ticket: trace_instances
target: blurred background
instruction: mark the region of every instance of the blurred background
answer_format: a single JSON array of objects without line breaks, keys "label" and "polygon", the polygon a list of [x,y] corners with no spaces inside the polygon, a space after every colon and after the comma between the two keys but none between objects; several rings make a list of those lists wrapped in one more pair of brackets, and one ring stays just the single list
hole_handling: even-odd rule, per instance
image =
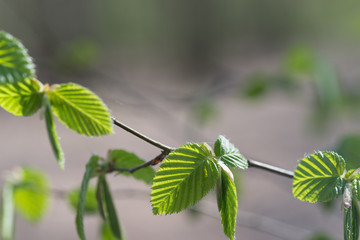
[{"label": "blurred background", "polygon": [[[349,167],[357,169],[360,155],[360,44],[360,3],[356,1],[264,1],[258,0],[224,1],[202,0],[195,1],[125,0],[75,0],[68,2],[57,0],[0,0],[0,29],[8,32],[22,41],[36,62],[38,79],[44,83],[76,82],[89,88],[101,97],[120,121],[161,142],[176,148],[189,141],[214,142],[219,134],[223,134],[233,142],[245,156],[293,171],[301,157],[316,150],[336,150],[346,158]],[[99,138],[87,138],[80,136],[57,124],[67,162],[65,171],[59,170],[47,139],[44,122],[36,115],[25,119],[12,116],[1,109],[0,142],[0,165],[2,176],[18,166],[31,165],[46,172],[56,193],[43,221],[32,225],[18,217],[16,231],[17,239],[77,239],[74,221],[75,215],[62,193],[80,185],[85,164],[93,152],[105,156],[108,149],[125,149],[148,161],[160,152],[118,128],[115,135]],[[342,221],[341,202],[325,205],[304,203],[293,198],[291,191],[292,180],[256,169],[250,169],[238,175],[239,195],[239,209],[236,235],[237,239],[267,240],[290,239],[342,239]],[[119,175],[111,178],[111,187],[115,192],[117,212],[129,239],[226,239],[223,234],[215,197],[211,194],[191,211],[169,216],[152,216],[148,186]],[[99,219],[90,215],[86,220],[85,227],[90,239],[98,239]]]}]

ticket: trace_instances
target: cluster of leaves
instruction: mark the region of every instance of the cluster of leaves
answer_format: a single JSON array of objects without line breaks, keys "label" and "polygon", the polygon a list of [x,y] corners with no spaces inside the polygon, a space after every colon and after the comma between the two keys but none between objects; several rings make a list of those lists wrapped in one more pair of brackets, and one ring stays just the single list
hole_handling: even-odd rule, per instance
[{"label": "cluster of leaves", "polygon": [[35,78],[35,68],[31,58],[22,44],[12,36],[4,32],[0,32],[0,106],[9,112],[17,116],[28,116],[33,114],[43,107],[50,142],[57,160],[61,168],[64,168],[64,155],[58,139],[53,119],[53,115],[57,116],[59,120],[69,128],[80,134],[91,136],[98,136],[113,133],[111,116],[108,109],[98,96],[89,90],[75,83],[57,84],[50,86],[47,84],[44,85]]},{"label": "cluster of leaves", "polygon": [[337,198],[343,195],[344,221],[344,240],[355,240],[359,238],[359,212],[358,201],[360,201],[360,169],[347,169],[344,158],[335,152],[316,152],[305,157],[300,161],[294,174],[293,187],[293,195],[300,200],[313,203],[318,202],[328,202]]}]

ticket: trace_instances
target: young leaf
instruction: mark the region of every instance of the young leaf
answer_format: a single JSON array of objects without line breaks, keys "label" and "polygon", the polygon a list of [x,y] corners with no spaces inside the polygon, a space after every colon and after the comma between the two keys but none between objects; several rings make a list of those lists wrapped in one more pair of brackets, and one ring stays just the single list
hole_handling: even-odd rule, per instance
[{"label": "young leaf", "polygon": [[65,160],[63,152],[57,134],[55,125],[53,120],[53,116],[51,108],[50,103],[47,96],[44,96],[45,117],[46,124],[48,135],[54,154],[59,165],[61,169],[64,169]]},{"label": "young leaf", "polygon": [[[145,163],[146,162],[135,155],[135,154],[127,152],[123,150],[113,150],[109,152],[108,157],[109,160],[114,162],[114,166],[117,168],[127,168],[125,169],[136,167],[140,165]],[[127,172],[121,172],[121,174],[129,176],[131,175],[136,178],[136,179],[141,180],[150,185],[154,176],[155,172],[152,167],[148,166],[150,167],[143,168],[131,174]]]},{"label": "young leaf", "polygon": [[2,196],[2,206],[1,227],[1,235],[3,240],[11,240],[13,239],[14,231],[14,215],[15,217],[14,209],[13,188],[13,184],[10,182],[6,180],[4,183],[3,187]]},{"label": "young leaf", "polygon": [[245,169],[248,167],[248,163],[246,159],[241,155],[239,150],[223,136],[220,135],[216,141],[214,145],[214,150],[215,154],[219,159],[221,161],[227,166],[230,167],[235,167],[243,169]]},{"label": "young leaf", "polygon": [[221,179],[219,182],[220,187],[217,189],[218,201],[218,205],[219,211],[221,215],[222,224],[225,235],[229,237],[229,239],[234,240],[235,238],[235,231],[237,214],[237,210],[238,204],[235,184],[226,171],[222,169],[219,179]]},{"label": "young leaf", "polygon": [[[95,188],[90,186],[91,187],[88,187],[85,199],[84,208],[84,214],[93,214],[98,212],[97,205],[96,192]],[[80,188],[77,188],[67,193],[67,197],[66,195],[67,200],[72,208],[76,211],[77,207],[79,203]]]},{"label": "young leaf", "polygon": [[154,178],[152,186],[151,199],[153,211],[154,214],[170,214],[179,212],[198,202],[201,198],[205,196],[211,188],[213,188],[217,181],[219,173],[219,166],[210,148],[207,144],[189,143],[171,152],[161,165]]},{"label": "young leaf", "polygon": [[59,118],[59,120],[69,128],[81,134],[89,136],[99,136],[113,133],[111,116],[108,109],[104,104],[101,99],[88,89],[73,83],[69,83],[67,84],[62,84],[53,90],[48,92],[49,97],[54,114]]},{"label": "young leaf", "polygon": [[112,233],[115,238],[121,240],[122,238],[122,234],[119,223],[115,207],[113,202],[112,199],[111,193],[108,186],[106,179],[104,175],[99,175],[99,182],[101,182],[103,189],[104,206],[106,222],[108,223]]},{"label": "young leaf", "polygon": [[[112,232],[110,227],[108,223],[107,222],[103,222],[101,226],[101,232],[100,230],[101,234],[100,239],[103,240],[118,240],[114,235]],[[124,234],[122,230],[122,236],[121,240],[125,240],[126,238],[123,236]]]},{"label": "young leaf", "polygon": [[0,83],[0,106],[9,112],[17,116],[28,116],[33,114],[42,106],[43,93],[41,92],[42,84],[38,81],[34,79],[27,78],[21,81]]},{"label": "young leaf", "polygon": [[316,152],[303,158],[298,165],[294,173],[293,188],[293,195],[301,201],[316,202],[325,202],[334,199],[343,193],[345,185],[345,180],[340,176],[343,174],[345,167],[345,161],[341,156],[334,152]]},{"label": "young leaf", "polygon": [[103,220],[106,221],[105,209],[104,202],[104,184],[103,186],[104,177],[101,173],[98,177],[98,180],[96,190],[96,196],[98,211]]},{"label": "young leaf", "polygon": [[356,198],[353,198],[350,207],[344,209],[344,240],[358,240],[359,236],[359,213],[358,204]]},{"label": "young leaf", "polygon": [[79,200],[77,209],[76,220],[76,226],[78,235],[80,239],[84,240],[86,239],[84,230],[83,219],[84,214],[86,197],[88,186],[90,180],[93,176],[97,168],[98,164],[99,156],[95,155],[93,155],[90,159],[86,166],[86,168],[81,185],[80,189]]},{"label": "young leaf", "polygon": [[19,180],[16,181],[14,191],[14,198],[15,208],[19,214],[29,221],[32,222],[37,222],[42,219],[46,212],[48,208],[50,201],[49,187],[48,180],[44,173],[38,170],[33,169],[29,168],[23,168],[17,173],[19,176]]},{"label": "young leaf", "polygon": [[35,67],[30,56],[28,55],[27,51],[23,45],[19,41],[9,34],[2,31],[0,31],[0,84],[8,83],[12,84],[16,82],[21,82],[27,78],[33,79],[35,72]]}]

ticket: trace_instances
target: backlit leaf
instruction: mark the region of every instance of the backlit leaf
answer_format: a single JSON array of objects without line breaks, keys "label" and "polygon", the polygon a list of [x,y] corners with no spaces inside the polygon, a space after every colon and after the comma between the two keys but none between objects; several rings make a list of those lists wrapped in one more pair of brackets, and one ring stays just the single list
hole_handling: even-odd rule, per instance
[{"label": "backlit leaf", "polygon": [[56,127],[53,120],[53,116],[52,111],[49,100],[48,99],[46,95],[44,98],[45,116],[46,128],[47,130],[50,143],[57,161],[61,169],[64,169],[65,160],[63,151],[62,150],[56,130]]},{"label": "backlit leaf", "polygon": [[214,150],[215,154],[219,159],[221,161],[227,166],[230,167],[235,167],[243,169],[245,169],[248,167],[248,163],[246,159],[241,155],[239,150],[223,136],[220,135],[216,141],[214,145]]},{"label": "backlit leaf", "polygon": [[25,48],[19,41],[9,34],[2,31],[0,31],[0,84],[8,83],[12,84],[16,82],[21,82],[27,78],[33,79],[35,72],[34,65],[31,58],[28,54]]},{"label": "backlit leaf", "polygon": [[[111,151],[110,151],[108,156],[109,160],[114,162],[114,165],[116,168],[125,169],[133,168],[145,163],[146,162],[135,155],[135,154],[127,152],[123,150],[113,150]],[[133,175],[132,176],[139,180],[141,180],[150,185],[154,176],[155,172],[151,166],[138,170],[131,174],[127,172],[121,172],[121,174],[129,176]]]},{"label": "backlit leaf", "polygon": [[217,190],[218,200],[218,205],[221,216],[222,224],[225,235],[229,237],[229,239],[233,240],[235,237],[235,231],[238,206],[235,183],[233,181],[229,176],[227,172],[222,169],[221,174],[219,181],[220,186]]},{"label": "backlit leaf", "polygon": [[334,152],[316,152],[305,157],[300,161],[294,174],[293,187],[293,195],[300,200],[311,202],[325,202],[334,199],[343,193],[345,185],[345,180],[340,176],[343,174],[345,167],[345,161],[341,156]]},{"label": "backlit leaf", "polygon": [[48,208],[50,201],[50,190],[48,180],[44,173],[38,170],[33,169],[29,168],[24,168],[18,171],[19,179],[15,184],[14,193],[14,198],[15,208],[19,214],[29,221],[32,222],[36,222],[42,219],[46,212]]},{"label": "backlit leaf", "polygon": [[49,97],[54,114],[59,118],[59,120],[69,128],[81,134],[89,136],[99,136],[113,133],[111,116],[108,109],[104,104],[101,99],[88,89],[73,83],[67,83],[52,87],[55,89],[48,92]]},{"label": "backlit leaf", "polygon": [[10,83],[8,82],[0,84],[0,106],[9,112],[17,116],[28,116],[34,114],[42,105],[43,94],[44,93],[40,92],[42,85],[38,80],[27,78],[22,81],[18,81]]},{"label": "backlit leaf", "polygon": [[196,203],[209,192],[210,189],[213,188],[217,181],[220,169],[210,147],[206,144],[189,143],[171,152],[161,165],[154,178],[152,186],[151,199],[153,211],[154,214],[170,214],[179,212],[187,208]]},{"label": "backlit leaf", "polygon": [[86,166],[86,168],[81,185],[80,189],[79,200],[77,209],[76,220],[76,226],[78,235],[80,239],[84,240],[86,239],[85,234],[83,222],[84,213],[85,209],[85,204],[88,186],[90,180],[94,175],[98,165],[99,156],[95,155],[93,155],[90,159]]}]

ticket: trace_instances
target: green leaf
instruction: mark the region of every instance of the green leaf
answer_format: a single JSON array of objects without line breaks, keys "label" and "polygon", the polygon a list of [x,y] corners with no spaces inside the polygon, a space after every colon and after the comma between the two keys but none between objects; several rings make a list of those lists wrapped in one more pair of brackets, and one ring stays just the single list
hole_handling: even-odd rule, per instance
[{"label": "green leaf", "polygon": [[[84,205],[84,214],[93,214],[98,212],[97,206],[96,191],[94,187],[89,186],[87,190]],[[77,207],[79,203],[80,188],[77,188],[67,193],[67,197],[66,195],[67,200],[72,208],[76,211]]]},{"label": "green leaf", "polygon": [[98,177],[98,180],[96,190],[96,197],[98,210],[100,215],[105,222],[106,220],[105,209],[104,196],[104,185],[103,187],[104,175],[103,177],[101,173]]},{"label": "green leaf", "polygon": [[344,136],[339,142],[335,148],[338,153],[345,159],[346,159],[346,168],[347,170],[359,168],[360,166],[360,135],[355,134],[351,134],[351,135]]},{"label": "green leaf", "polygon": [[325,202],[334,199],[343,193],[345,185],[345,180],[340,176],[343,174],[345,167],[345,161],[341,156],[334,152],[316,152],[305,157],[300,161],[294,173],[293,188],[293,195],[301,201],[316,202]]},{"label": "green leaf", "polygon": [[98,164],[99,156],[95,155],[93,155],[90,159],[86,166],[86,168],[81,185],[80,190],[79,200],[77,209],[76,220],[76,226],[78,235],[80,239],[85,240],[86,239],[84,230],[83,219],[85,208],[85,204],[88,187],[90,179],[93,177],[96,172],[96,171]]},{"label": "green leaf", "polygon": [[45,117],[47,131],[50,142],[52,148],[57,161],[61,169],[64,169],[65,160],[64,156],[59,140],[58,135],[57,137],[56,127],[53,120],[53,116],[51,106],[49,100],[47,96],[44,96]]},{"label": "green leaf", "polygon": [[89,136],[99,136],[113,133],[111,116],[108,109],[104,104],[101,99],[88,89],[73,83],[56,85],[53,90],[48,92],[49,97],[53,111],[60,121],[69,128],[81,134]]},{"label": "green leaf", "polygon": [[42,84],[38,81],[34,79],[27,78],[22,81],[0,83],[0,106],[9,112],[17,116],[28,116],[33,114],[42,106],[43,92],[40,91],[43,87]]},{"label": "green leaf", "polygon": [[357,201],[355,198],[353,198],[350,207],[344,209],[344,240],[358,240],[359,236],[359,209]]},{"label": "green leaf", "polygon": [[238,204],[235,185],[232,179],[231,179],[226,171],[222,169],[221,171],[221,175],[219,179],[219,188],[217,188],[218,202],[218,206],[221,216],[222,224],[225,235],[229,237],[231,240],[235,239],[235,232],[237,213],[238,208]]},{"label": "green leaf", "polygon": [[[127,152],[123,150],[113,150],[109,152],[108,157],[109,161],[113,161],[115,167],[120,169],[122,168],[127,169],[136,167],[145,163],[146,162],[135,155],[135,154]],[[139,180],[141,180],[150,185],[154,176],[155,172],[152,167],[148,166],[150,167],[143,168],[131,174],[127,172],[121,172],[121,174],[128,176],[132,175],[134,177]]]},{"label": "green leaf", "polygon": [[[112,232],[110,227],[108,223],[107,222],[103,222],[101,226],[101,238],[99,239],[104,240],[118,240],[114,235]],[[122,236],[121,240],[127,239],[123,236],[123,232],[122,231]]]},{"label": "green leaf", "polygon": [[354,197],[356,197],[360,202],[360,180],[358,179],[354,179],[352,182],[352,188]]},{"label": "green leaf", "polygon": [[14,223],[15,211],[13,195],[13,185],[10,181],[6,180],[4,183],[3,187],[2,196],[2,206],[1,227],[1,235],[3,240],[12,240],[14,235]]},{"label": "green leaf", "polygon": [[230,167],[235,167],[243,169],[245,169],[248,167],[248,163],[246,159],[241,155],[239,150],[223,136],[220,135],[216,141],[214,145],[214,150],[215,154],[219,159],[221,161],[227,166]]},{"label": "green leaf", "polygon": [[45,174],[41,171],[30,168],[24,168],[19,170],[17,174],[19,178],[15,185],[14,192],[14,198],[15,208],[19,214],[29,221],[32,222],[37,222],[41,220],[45,214],[48,208],[50,201],[50,190],[48,180]]},{"label": "green leaf", "polygon": [[8,83],[12,84],[16,82],[21,82],[25,79],[28,78],[32,79],[35,74],[35,67],[30,56],[28,55],[27,51],[23,45],[19,41],[9,34],[8,34],[0,30],[0,84]]},{"label": "green leaf", "polygon": [[213,188],[217,181],[220,169],[210,147],[206,144],[188,143],[171,152],[161,165],[154,178],[152,186],[151,199],[153,211],[154,214],[170,214],[179,212],[198,202],[203,197]]},{"label": "green leaf", "polygon": [[122,231],[121,231],[116,211],[108,185],[106,179],[104,175],[99,175],[99,182],[102,184],[103,188],[104,207],[105,213],[105,218],[107,223],[108,223],[112,233],[115,238],[121,240],[122,238]]}]

